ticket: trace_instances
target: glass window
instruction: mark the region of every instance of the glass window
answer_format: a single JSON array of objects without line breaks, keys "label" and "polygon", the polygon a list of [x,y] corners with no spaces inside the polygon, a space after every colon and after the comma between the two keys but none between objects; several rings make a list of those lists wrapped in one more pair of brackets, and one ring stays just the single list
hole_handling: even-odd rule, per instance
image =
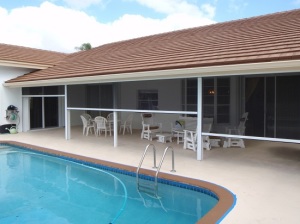
[{"label": "glass window", "polygon": [[[224,78],[203,78],[202,96],[203,98],[203,117],[213,117],[215,123],[229,123],[230,114],[230,80],[229,76]],[[185,92],[186,96],[185,105],[182,107],[188,111],[197,111],[197,79],[187,79],[186,82]]]},{"label": "glass window", "polygon": [[64,86],[48,86],[44,87],[26,87],[22,88],[22,94],[25,95],[63,95],[64,93]]},{"label": "glass window", "polygon": [[138,90],[138,109],[145,110],[158,110],[158,90]]}]

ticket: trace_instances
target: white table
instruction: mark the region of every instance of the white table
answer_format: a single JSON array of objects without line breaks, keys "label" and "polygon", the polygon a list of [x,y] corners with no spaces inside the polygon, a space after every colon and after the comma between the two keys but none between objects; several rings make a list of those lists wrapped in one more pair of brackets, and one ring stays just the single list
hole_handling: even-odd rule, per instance
[{"label": "white table", "polygon": [[162,143],[166,143],[167,141],[172,142],[172,137],[173,137],[172,133],[160,133],[156,134],[157,139],[158,137],[157,141]]}]

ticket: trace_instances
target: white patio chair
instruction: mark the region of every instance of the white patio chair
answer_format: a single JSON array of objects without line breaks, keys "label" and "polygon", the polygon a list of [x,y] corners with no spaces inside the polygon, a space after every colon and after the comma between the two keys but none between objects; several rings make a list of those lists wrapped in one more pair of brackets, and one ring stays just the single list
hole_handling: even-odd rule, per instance
[{"label": "white patio chair", "polygon": [[126,119],[123,123],[121,123],[120,127],[119,131],[120,129],[120,134],[123,128],[123,135],[124,135],[126,130],[132,134],[132,127],[133,115],[132,113],[128,115]]},{"label": "white patio chair", "polygon": [[[227,130],[227,134],[240,135],[245,135],[245,131],[246,127],[245,125],[248,118],[248,112],[245,112],[240,119],[239,125],[236,127],[226,128]],[[225,139],[223,144],[223,148],[234,147],[246,148],[245,147],[244,140],[241,138],[230,137]]]},{"label": "white patio chair", "polygon": [[108,123],[106,118],[101,116],[98,116],[94,118],[94,121],[96,125],[96,129],[95,134],[97,136],[101,135],[102,131],[106,132],[105,133],[105,138],[107,135],[107,131],[109,131],[110,132],[110,136],[111,136],[111,128],[109,124]]},{"label": "white patio chair", "polygon": [[95,128],[94,124],[91,119],[90,115],[86,114],[81,114],[83,115],[80,115],[83,125],[83,135],[87,135],[86,136],[90,133],[89,132],[93,133],[92,132],[93,129],[95,133]]},{"label": "white patio chair", "polygon": [[107,118],[107,121],[113,122],[114,118],[114,114],[112,113],[110,113],[108,114],[106,120]]},{"label": "white patio chair", "polygon": [[[106,117],[109,126],[110,126],[111,131],[114,131],[114,113],[110,113],[107,115],[107,119]],[[119,126],[119,120],[117,121],[118,123]]]},{"label": "white patio chair", "polygon": [[[197,149],[197,130],[195,131],[188,130],[184,130],[184,141],[183,148],[186,149],[191,149],[194,151],[198,150]],[[202,136],[202,144],[204,149],[209,150],[211,149],[211,146],[209,136]],[[206,123],[208,124],[203,124],[202,131],[208,133],[211,131],[212,127],[212,123]]]},{"label": "white patio chair", "polygon": [[183,143],[184,133],[184,125],[183,121],[182,124],[180,121],[176,120],[175,123],[171,122],[171,132],[173,136],[173,137],[177,139],[177,144]]},{"label": "white patio chair", "polygon": [[154,114],[150,113],[143,113],[141,114],[142,120],[142,128],[141,139],[147,139],[152,141],[153,137],[155,137],[155,133],[161,133],[162,131],[162,124],[160,123],[156,123],[154,120]]}]

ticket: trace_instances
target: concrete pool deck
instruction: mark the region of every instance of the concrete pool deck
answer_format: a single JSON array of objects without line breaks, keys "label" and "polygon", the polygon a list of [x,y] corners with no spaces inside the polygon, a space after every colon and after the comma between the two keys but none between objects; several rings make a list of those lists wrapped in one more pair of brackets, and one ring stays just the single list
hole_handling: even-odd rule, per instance
[{"label": "concrete pool deck", "polygon": [[[177,145],[176,142],[170,143],[159,143],[155,141],[150,142],[141,139],[139,130],[132,135],[119,135],[119,147],[113,148],[113,137],[96,137],[93,135],[83,136],[81,127],[72,128],[72,136],[71,140],[65,140],[64,135],[64,129],[53,129],[14,134],[0,134],[0,141],[16,141],[28,144],[45,147],[65,152],[123,164],[133,166],[137,166],[145,148],[149,143],[153,143],[157,149],[158,161],[160,160],[163,150],[170,145],[174,148],[175,154],[175,163],[176,175],[198,179],[214,183],[226,188],[235,194],[237,198],[236,206],[229,213],[221,223],[231,224],[236,223],[250,224],[255,223],[299,223],[299,210],[300,196],[297,191],[300,185],[300,144],[281,143],[261,141],[246,141],[246,149],[234,148],[213,148],[209,151],[204,151],[204,161],[197,161],[195,152],[188,150],[183,150],[182,144]],[[170,173],[171,167],[171,156],[167,155],[164,163],[160,172]],[[153,156],[147,154],[143,167],[147,169],[151,169],[153,162]]]}]

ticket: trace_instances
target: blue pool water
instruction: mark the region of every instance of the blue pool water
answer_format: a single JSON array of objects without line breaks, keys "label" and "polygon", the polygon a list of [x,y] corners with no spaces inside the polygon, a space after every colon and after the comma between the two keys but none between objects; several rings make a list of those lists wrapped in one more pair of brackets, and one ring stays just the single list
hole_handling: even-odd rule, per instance
[{"label": "blue pool water", "polygon": [[[213,193],[201,193],[202,189],[171,183],[158,183],[158,192],[159,198],[137,191],[135,174],[126,171],[122,171],[107,167],[102,169],[81,164],[68,159],[55,157],[5,145],[0,147],[0,224],[39,223],[48,224],[52,223],[61,224],[91,224],[95,223],[100,224],[119,223],[123,224],[144,223],[158,223],[183,224],[194,223],[215,206],[218,201]],[[168,182],[160,179],[159,182]]]}]

